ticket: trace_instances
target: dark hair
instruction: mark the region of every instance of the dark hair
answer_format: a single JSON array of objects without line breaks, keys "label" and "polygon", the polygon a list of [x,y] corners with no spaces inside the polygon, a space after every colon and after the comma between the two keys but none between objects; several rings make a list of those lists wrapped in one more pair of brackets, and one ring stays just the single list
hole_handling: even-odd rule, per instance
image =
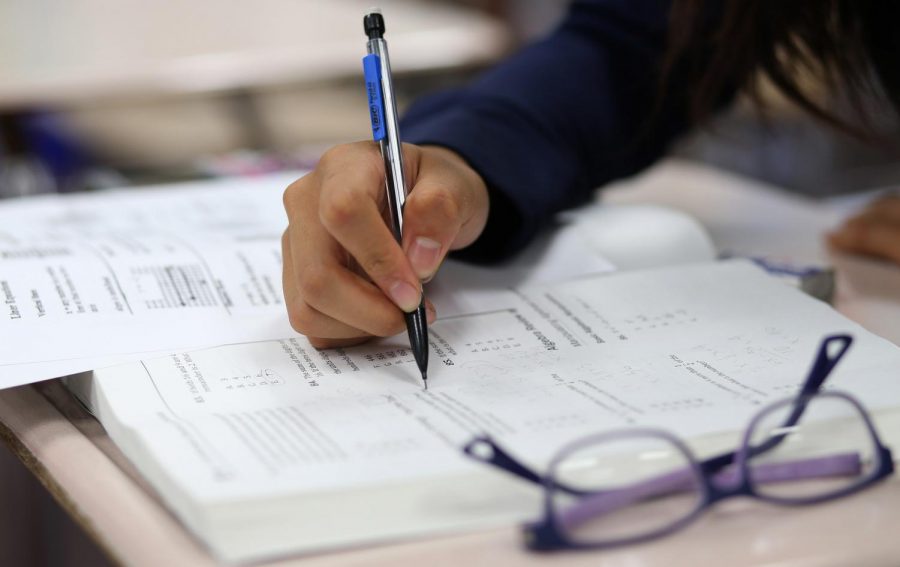
[{"label": "dark hair", "polygon": [[[760,104],[759,77],[765,77],[787,98],[821,120],[858,137],[873,139],[873,125],[865,103],[874,95],[887,100],[896,112],[900,112],[900,31],[897,27],[900,14],[900,2],[889,0],[674,0],[671,12],[667,55],[663,61],[662,80],[664,86],[676,67],[693,87],[688,105],[691,118],[697,123],[708,117],[723,98],[736,87],[744,89]],[[860,116],[862,127],[838,116],[811,92],[809,86],[816,83],[845,98]]]}]

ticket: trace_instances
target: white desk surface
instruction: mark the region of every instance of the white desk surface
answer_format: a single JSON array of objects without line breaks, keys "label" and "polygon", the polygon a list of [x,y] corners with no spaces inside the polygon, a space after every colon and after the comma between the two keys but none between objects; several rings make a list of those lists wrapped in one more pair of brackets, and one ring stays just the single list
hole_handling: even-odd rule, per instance
[{"label": "white desk surface", "polygon": [[[838,502],[804,508],[784,509],[744,500],[724,502],[681,533],[648,544],[604,552],[543,556],[523,552],[515,527],[485,532],[454,536],[285,560],[270,565],[336,566],[343,565],[439,566],[444,565],[541,565],[550,562],[561,565],[619,566],[776,565],[782,567],[838,565],[897,565],[900,560],[900,478],[895,477],[875,488]],[[80,523],[114,558],[130,566],[203,566],[215,564],[206,552],[135,478],[95,421],[71,413],[63,403],[51,404],[59,385],[0,390],[0,433]],[[781,242],[781,248],[798,259],[805,254],[824,254],[816,235],[799,234],[800,225],[826,230],[835,219],[818,206],[746,180],[696,166],[669,162],[629,185],[611,190],[608,198],[618,202],[665,202],[693,212],[710,230],[720,245],[734,246],[736,251],[765,251],[756,247]],[[839,259],[838,310],[900,344],[900,269],[867,261]],[[74,418],[64,418],[57,406]],[[757,238],[756,230],[763,230],[766,236]]]},{"label": "white desk surface", "polygon": [[[215,91],[361,76],[361,59],[366,49],[361,17],[373,3],[369,0],[265,0],[223,2],[214,0],[81,0],[74,2],[33,0],[0,2],[0,108],[66,104],[98,97],[133,97]],[[433,1],[380,0],[386,20],[394,70],[398,72],[476,65],[496,59],[509,48],[510,36],[504,25],[474,10]]]}]

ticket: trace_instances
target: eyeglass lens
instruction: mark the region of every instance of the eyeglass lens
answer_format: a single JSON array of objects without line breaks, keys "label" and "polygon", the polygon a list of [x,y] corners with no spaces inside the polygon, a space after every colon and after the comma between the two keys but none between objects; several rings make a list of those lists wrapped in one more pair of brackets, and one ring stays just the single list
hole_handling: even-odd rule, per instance
[{"label": "eyeglass lens", "polygon": [[628,539],[667,528],[692,514],[701,505],[702,497],[700,480],[688,456],[682,449],[666,438],[652,436],[630,435],[582,446],[567,453],[557,461],[551,473],[556,483],[579,492],[553,490],[551,497],[554,517],[570,542],[590,544]]},{"label": "eyeglass lens", "polygon": [[[836,494],[868,479],[876,472],[879,464],[876,442],[859,408],[844,397],[823,395],[811,398],[804,402],[794,401],[773,406],[759,417],[749,434],[748,447],[747,473],[757,495],[782,501],[801,503]],[[799,420],[791,426],[791,418],[799,409],[803,409]]]}]

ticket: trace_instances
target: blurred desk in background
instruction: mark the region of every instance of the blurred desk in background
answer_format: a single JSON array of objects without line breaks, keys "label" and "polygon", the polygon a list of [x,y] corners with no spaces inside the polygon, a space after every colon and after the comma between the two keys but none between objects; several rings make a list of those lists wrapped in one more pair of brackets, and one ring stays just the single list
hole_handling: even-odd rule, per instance
[{"label": "blurred desk in background", "polygon": [[[368,137],[368,115],[362,81],[361,61],[366,45],[361,20],[371,0],[260,0],[252,2],[108,0],[0,2],[0,159],[0,196],[80,189],[93,186],[78,179],[85,169],[96,167],[127,173],[116,185],[202,175],[208,159],[246,149],[269,153],[318,155],[321,147]],[[418,89],[427,89],[455,74],[465,75],[498,59],[511,48],[512,36],[507,25],[477,10],[441,1],[383,0],[382,4],[401,103]]]},{"label": "blurred desk in background", "polygon": [[[361,77],[361,59],[366,49],[361,17],[372,3],[368,0],[258,0],[254,2],[108,0],[81,0],[77,2],[34,1],[0,3],[0,111],[64,105],[94,100],[238,90],[270,85]],[[407,0],[382,0],[394,70],[399,73],[482,65],[497,59],[509,48],[510,38],[504,25],[479,12],[444,3]]]}]

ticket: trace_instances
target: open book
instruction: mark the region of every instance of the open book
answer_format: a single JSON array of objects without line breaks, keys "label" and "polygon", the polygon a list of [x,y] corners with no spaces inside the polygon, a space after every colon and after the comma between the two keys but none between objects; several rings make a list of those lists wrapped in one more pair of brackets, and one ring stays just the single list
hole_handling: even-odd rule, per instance
[{"label": "open book", "polygon": [[424,392],[404,336],[350,349],[314,350],[301,336],[180,353],[99,371],[70,380],[70,385],[174,513],[221,561],[246,562],[293,553],[506,524],[535,516],[539,494],[535,489],[464,458],[459,448],[476,434],[488,434],[540,469],[562,444],[584,434],[637,424],[661,427],[687,438],[701,454],[736,443],[736,434],[760,405],[795,393],[824,334],[847,331],[857,339],[828,384],[856,395],[877,416],[885,442],[897,444],[900,434],[890,409],[900,404],[900,349],[841,316],[826,305],[776,281],[751,264],[737,261],[632,271],[508,289],[474,288],[437,306],[441,317],[432,327],[429,390]]}]

